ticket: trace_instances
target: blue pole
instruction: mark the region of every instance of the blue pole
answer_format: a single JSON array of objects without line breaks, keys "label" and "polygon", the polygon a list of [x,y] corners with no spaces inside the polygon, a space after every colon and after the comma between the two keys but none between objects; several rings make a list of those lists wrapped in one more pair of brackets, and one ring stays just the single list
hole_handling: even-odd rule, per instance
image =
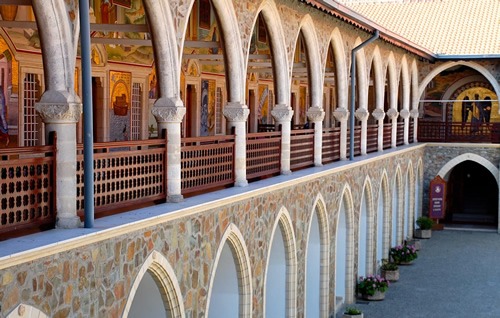
[{"label": "blue pole", "polygon": [[82,75],[82,90],[83,110],[84,148],[84,228],[92,228],[94,225],[94,188],[93,149],[93,124],[92,101],[91,75],[90,32],[89,9],[89,0],[79,0],[80,24],[81,53]]},{"label": "blue pole", "polygon": [[351,83],[350,106],[350,161],[354,160],[354,138],[355,116],[355,100],[356,88],[355,90],[356,82],[356,56],[357,51],[361,49],[370,43],[379,38],[379,31],[375,29],[375,32],[373,36],[353,49],[351,53]]}]

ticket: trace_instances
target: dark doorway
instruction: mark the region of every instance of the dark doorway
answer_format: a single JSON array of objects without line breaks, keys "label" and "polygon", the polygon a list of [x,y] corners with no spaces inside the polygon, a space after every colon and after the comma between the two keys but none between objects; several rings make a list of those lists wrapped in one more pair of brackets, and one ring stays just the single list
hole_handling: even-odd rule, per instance
[{"label": "dark doorway", "polygon": [[468,224],[491,225],[496,227],[498,223],[498,186],[496,181],[491,172],[481,165],[472,161],[464,161],[452,169],[448,182],[446,223],[463,224]]}]

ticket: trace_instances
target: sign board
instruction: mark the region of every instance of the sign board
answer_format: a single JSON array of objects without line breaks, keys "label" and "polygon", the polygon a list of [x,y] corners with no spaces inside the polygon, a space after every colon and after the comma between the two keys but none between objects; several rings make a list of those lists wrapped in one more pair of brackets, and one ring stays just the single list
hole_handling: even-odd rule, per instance
[{"label": "sign board", "polygon": [[446,181],[439,176],[436,176],[430,183],[430,202],[429,217],[433,219],[441,219],[445,217]]}]

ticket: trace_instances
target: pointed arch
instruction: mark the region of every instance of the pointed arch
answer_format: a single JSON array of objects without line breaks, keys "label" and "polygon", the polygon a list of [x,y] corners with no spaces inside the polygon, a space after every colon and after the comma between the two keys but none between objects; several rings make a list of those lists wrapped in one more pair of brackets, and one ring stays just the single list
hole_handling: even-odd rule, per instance
[{"label": "pointed arch", "polygon": [[337,27],[331,33],[329,45],[331,45],[333,49],[336,67],[335,71],[337,88],[336,92],[338,97],[337,99],[338,103],[337,107],[348,109],[348,77],[347,64],[345,52],[344,43],[341,32]]},{"label": "pointed arch", "polygon": [[[319,233],[319,277],[319,302],[319,317],[324,317],[328,316],[329,308],[329,265],[330,237],[328,220],[325,202],[321,194],[317,194],[309,220],[309,225],[307,233],[307,244],[308,248],[305,254],[305,259],[309,261],[309,255],[310,251],[309,249],[311,241],[311,231],[315,217],[317,218],[317,222]],[[309,272],[307,268],[311,265],[306,262],[306,272]],[[307,309],[308,302],[306,300],[305,312],[308,312]],[[307,286],[308,282],[306,279],[306,290],[310,289]]]},{"label": "pointed arch", "polygon": [[[295,234],[293,229],[292,220],[286,208],[282,206],[276,218],[271,234],[269,242],[269,248],[267,254],[267,258],[266,270],[264,278],[265,285],[268,278],[269,262],[271,255],[271,246],[277,231],[281,231],[283,238],[283,242],[285,249],[286,257],[286,317],[295,317],[296,315],[297,288],[296,284],[297,278],[297,250]],[[264,300],[264,314],[265,312],[268,289],[264,288],[263,298]]]},{"label": "pointed arch", "polygon": [[182,53],[182,47],[177,52],[177,44],[173,20],[169,5],[167,1],[148,0],[143,0],[145,10],[148,20],[155,57],[155,65],[157,73],[162,75],[158,77],[158,83],[160,94],[160,98],[172,98],[175,100],[180,99],[180,82],[181,70],[179,60]]},{"label": "pointed arch", "polygon": [[375,94],[376,108],[383,110],[384,108],[384,94],[385,90],[384,79],[384,74],[382,69],[383,65],[381,57],[380,52],[379,46],[377,45],[374,50],[373,54],[372,65],[372,69],[370,69],[374,72],[374,76],[375,82],[374,81],[375,89]]},{"label": "pointed arch", "polygon": [[219,261],[221,257],[222,251],[226,243],[230,249],[235,263],[238,277],[239,303],[239,317],[252,317],[252,282],[249,257],[248,251],[245,242],[241,233],[235,224],[231,222],[228,226],[222,237],[213,263],[213,267],[210,276],[210,282],[207,296],[208,302],[207,300],[206,314],[208,315],[210,307],[210,304],[214,280],[216,274]]},{"label": "pointed arch", "polygon": [[[288,64],[288,58],[286,50],[285,37],[281,23],[281,19],[278,11],[275,2],[271,0],[263,0],[254,20],[254,29],[259,15],[261,14],[266,24],[272,53],[272,62],[275,80],[274,81],[276,98],[277,104],[290,104],[290,81],[287,68]],[[250,41],[246,52],[250,52]]]},{"label": "pointed arch", "polygon": [[418,99],[424,94],[425,87],[426,88],[430,81],[440,73],[445,70],[455,66],[460,65],[466,66],[475,70],[482,74],[488,81],[492,86],[497,96],[500,96],[500,84],[491,73],[491,72],[487,70],[484,66],[480,65],[475,62],[461,61],[451,61],[442,64],[438,66],[427,74],[427,75],[421,82],[419,86],[418,93]]},{"label": "pointed arch", "polygon": [[46,318],[50,317],[44,313],[40,310],[30,305],[25,304],[21,303],[12,310],[6,317],[7,318],[29,317]]},{"label": "pointed arch", "polygon": [[387,69],[389,93],[389,107],[393,109],[397,110],[398,87],[398,83],[397,68],[395,60],[394,53],[390,52],[388,59]]},{"label": "pointed arch", "polygon": [[384,169],[381,176],[379,187],[379,195],[378,199],[379,205],[377,213],[377,243],[380,239],[381,241],[378,247],[382,249],[378,251],[380,256],[381,255],[378,261],[388,257],[388,252],[390,247],[391,211],[391,203],[390,196],[391,190],[389,184],[389,178],[386,169]]},{"label": "pointed arch", "polygon": [[414,227],[413,225],[415,221],[414,218],[414,211],[415,203],[414,205],[415,196],[415,192],[414,188],[415,186],[414,177],[413,164],[410,159],[408,166],[405,179],[406,181],[404,187],[404,229],[403,231],[407,233],[404,239],[413,238],[413,233]]},{"label": "pointed arch", "polygon": [[[352,303],[354,299],[354,287],[356,279],[354,271],[354,257],[355,253],[349,253],[348,251],[354,251],[354,236],[353,232],[354,224],[354,205],[351,190],[348,184],[345,184],[341,193],[339,205],[339,208],[336,214],[335,257],[335,275],[336,279],[335,284],[335,298],[337,297],[338,285],[340,283],[344,283],[343,289],[345,292],[345,303]],[[339,233],[342,229],[340,227],[342,218],[341,214],[342,212],[346,214],[342,217],[345,217],[345,255],[340,255],[337,253],[339,250],[339,246],[343,243],[339,238]],[[340,269],[340,273],[345,273],[344,277],[340,277],[337,273]],[[338,262],[339,258],[341,260],[345,260],[345,262],[342,261]],[[339,269],[339,266],[344,266],[343,268]]]},{"label": "pointed arch", "polygon": [[410,104],[411,110],[418,110],[419,98],[418,92],[419,88],[418,77],[418,70],[417,63],[415,59],[413,59],[411,65],[411,106]]},{"label": "pointed arch", "polygon": [[[356,81],[358,101],[358,108],[356,109],[361,109],[366,110],[368,107],[368,76],[367,71],[366,58],[364,48],[363,48],[356,52],[356,77],[357,81]],[[362,39],[358,37],[355,42],[354,47],[356,47],[362,43]]]},{"label": "pointed arch", "polygon": [[[358,253],[360,253],[362,244],[366,245],[365,265],[366,271],[366,275],[374,274],[375,255],[374,253],[375,247],[374,242],[376,242],[375,221],[374,203],[371,177],[366,176],[363,187],[360,209],[360,216],[358,238],[359,247],[358,248]],[[363,209],[366,213],[366,220],[364,228],[362,228],[363,222],[361,222],[363,215]],[[363,230],[366,232],[365,235],[361,235]],[[364,242],[360,241],[363,236],[364,238]],[[358,259],[362,259],[359,256],[358,254]],[[362,207],[366,204],[365,208]],[[358,264],[358,269],[360,265]]]},{"label": "pointed arch", "polygon": [[[322,82],[323,75],[323,71],[321,68],[321,64],[316,61],[320,61],[319,48],[317,37],[313,21],[310,15],[306,14],[303,18],[300,24],[299,32],[297,32],[295,50],[297,47],[297,41],[298,41],[300,32],[302,31],[307,52],[307,62],[310,93],[310,107],[314,107],[323,108],[322,102],[323,80]],[[291,64],[292,68],[293,64]]]},{"label": "pointed arch", "polygon": [[418,161],[416,170],[415,187],[414,213],[414,219],[415,221],[413,225],[412,225],[415,230],[416,227],[416,223],[415,223],[418,218],[418,217],[422,216],[422,210],[423,188],[423,162],[421,156]]},{"label": "pointed arch", "polygon": [[128,299],[123,312],[123,317],[128,317],[134,299],[138,290],[140,284],[146,272],[150,273],[160,291],[165,308],[171,315],[171,317],[185,317],[183,298],[181,292],[175,273],[173,269],[167,260],[160,252],[153,250],[139,270],[130,291]]},{"label": "pointed arch", "polygon": [[401,244],[403,239],[403,226],[404,222],[403,217],[403,181],[401,167],[398,163],[395,173],[393,182],[392,197],[391,204],[392,202],[392,236],[391,243],[393,246]]},{"label": "pointed arch", "polygon": [[471,153],[466,153],[456,157],[449,161],[439,170],[438,175],[442,177],[444,180],[448,180],[449,175],[455,166],[463,162],[468,160],[473,161],[481,165],[487,169],[493,175],[498,185],[499,181],[499,169],[488,160],[481,156]]},{"label": "pointed arch", "polygon": [[411,109],[409,108],[410,102],[410,77],[408,64],[407,60],[406,55],[402,57],[401,64],[401,72],[402,90],[403,88],[402,93],[403,94],[402,99],[402,109],[409,111]]}]

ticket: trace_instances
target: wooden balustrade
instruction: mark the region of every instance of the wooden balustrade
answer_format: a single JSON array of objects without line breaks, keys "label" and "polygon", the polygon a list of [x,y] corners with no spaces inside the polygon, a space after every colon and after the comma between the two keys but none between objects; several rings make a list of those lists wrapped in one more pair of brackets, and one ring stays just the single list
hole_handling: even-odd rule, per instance
[{"label": "wooden balustrade", "polygon": [[205,137],[183,138],[181,142],[181,180],[182,194],[187,194],[199,191],[204,191],[233,184],[235,180],[234,173],[234,153],[235,144],[234,135],[216,136]]},{"label": "wooden balustrade", "polygon": [[336,127],[334,128],[327,128],[323,129],[322,156],[322,160],[323,164],[340,160],[340,127]]},{"label": "wooden balustrade", "polygon": [[[166,199],[166,141],[159,139],[151,140],[99,143],[94,143],[94,204],[96,217],[108,212],[112,209],[122,209],[126,206],[127,211],[136,208],[142,204]],[[82,217],[84,208],[84,170],[83,145],[79,145],[77,159],[77,211]]]},{"label": "wooden balustrade", "polygon": [[370,153],[378,151],[378,124],[371,124],[373,125],[368,125],[367,130],[367,153]]},{"label": "wooden balustrade", "polygon": [[281,169],[281,132],[270,132],[266,133],[259,133],[247,134],[247,146],[246,144],[247,152],[246,167],[247,179],[251,180],[252,179],[264,176],[279,174]]},{"label": "wooden balustrade", "polygon": [[414,129],[415,129],[414,125],[414,121],[411,117],[409,125],[409,143],[414,143]]},{"label": "wooden balustrade", "polygon": [[396,146],[399,146],[404,145],[404,122],[397,122],[397,131],[396,142]]},{"label": "wooden balustrade", "polygon": [[35,147],[9,148],[0,150],[0,240],[5,239],[8,235],[19,234],[19,230],[29,230],[54,226],[56,217],[55,190],[56,171],[55,167],[56,161],[56,146],[41,146]]},{"label": "wooden balustrade", "polygon": [[[354,135],[354,156],[358,156],[361,155],[361,126],[355,126]],[[346,145],[346,150],[349,157],[350,154],[350,139],[351,141],[350,133],[350,129],[348,128],[347,132]]]},{"label": "wooden balustrade", "polygon": [[383,149],[386,149],[391,148],[392,144],[392,123],[386,123],[384,124],[383,135]]},{"label": "wooden balustrade", "polygon": [[303,168],[310,167],[314,165],[314,129],[302,129],[298,130],[291,130],[291,141],[290,162],[290,166],[291,170],[295,170]]},{"label": "wooden balustrade", "polygon": [[431,121],[419,120],[418,127],[418,140],[424,142],[456,142],[479,143],[500,143],[500,123],[487,123],[477,124],[456,122],[448,123]]}]

